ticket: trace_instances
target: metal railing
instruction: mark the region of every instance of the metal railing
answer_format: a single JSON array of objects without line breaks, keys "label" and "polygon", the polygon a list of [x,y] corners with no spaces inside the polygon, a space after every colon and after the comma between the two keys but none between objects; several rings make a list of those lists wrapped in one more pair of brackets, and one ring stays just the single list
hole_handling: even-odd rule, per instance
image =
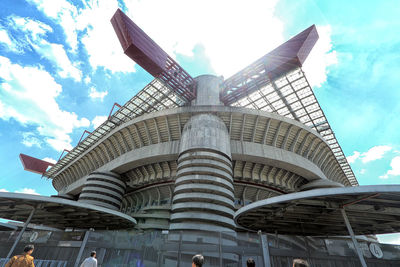
[{"label": "metal railing", "polygon": [[[49,260],[45,260],[35,259],[34,262],[35,267],[67,267],[67,261]],[[0,266],[4,267],[9,260],[9,258],[0,258]]]},{"label": "metal railing", "polygon": [[[36,257],[35,267],[70,267],[79,266],[82,262],[94,249],[97,253],[98,267],[126,267],[130,266],[141,267],[154,267],[191,266],[191,259],[193,255],[200,253],[205,257],[204,267],[244,267],[248,258],[254,258],[257,267],[267,266],[280,267],[290,266],[294,258],[304,258],[314,267],[321,266],[336,266],[355,267],[360,265],[350,238],[321,238],[250,233],[189,231],[156,231],[144,233],[129,231],[99,231],[77,232],[60,232],[37,231],[33,232],[26,232],[15,250],[16,254],[20,253],[26,244],[34,243],[35,249],[32,256]],[[361,249],[368,266],[400,266],[400,246],[374,243],[372,239],[359,240]],[[12,244],[17,233],[9,232],[0,232],[0,257],[5,257]],[[381,255],[370,249],[372,243],[382,251]],[[6,258],[0,258],[0,267],[6,263]]]}]

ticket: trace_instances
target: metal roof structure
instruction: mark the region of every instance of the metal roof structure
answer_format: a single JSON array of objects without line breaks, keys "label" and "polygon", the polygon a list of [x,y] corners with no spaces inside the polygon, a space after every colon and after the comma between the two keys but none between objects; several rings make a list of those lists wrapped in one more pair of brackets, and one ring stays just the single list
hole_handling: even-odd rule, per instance
[{"label": "metal roof structure", "polygon": [[245,68],[224,81],[223,85],[223,89],[219,96],[225,105],[229,105],[238,100],[250,94],[271,81],[296,68],[302,66],[319,37],[315,26],[314,24],[273,50],[251,64]]},{"label": "metal roof structure", "polygon": [[[299,121],[317,131],[329,145],[338,163],[352,186],[357,186],[358,183],[354,174],[301,68],[303,63],[318,39],[318,34],[314,24],[272,51],[223,82],[220,98],[225,105],[269,111]],[[125,53],[156,78],[123,106],[105,122],[90,134],[71,151],[46,172],[42,175],[49,178],[54,178],[56,174],[75,159],[85,150],[93,145],[113,129],[120,124],[145,113],[186,105],[195,97],[195,84],[193,79],[164,51],[157,44],[120,10],[117,10],[111,21]]]},{"label": "metal roof structure", "polygon": [[400,232],[400,185],[375,185],[373,186],[365,186],[338,188],[322,189],[316,189],[302,192],[287,194],[258,201],[250,204],[236,211],[235,216],[235,220],[238,225],[247,229],[260,230],[271,233],[314,236],[329,235],[348,235],[345,223],[342,217],[341,210],[344,209],[352,227],[356,235],[362,235],[391,233]]},{"label": "metal roof structure", "polygon": [[133,97],[122,106],[103,123],[91,133],[73,149],[60,160],[51,168],[42,175],[51,179],[64,167],[75,159],[84,151],[95,144],[115,128],[119,125],[143,114],[161,110],[183,106],[186,102],[182,99],[174,92],[170,90],[167,86],[158,79],[155,79],[147,85]]},{"label": "metal roof structure", "polygon": [[335,136],[333,131],[312,90],[302,69],[299,67],[274,80],[268,82],[261,86],[250,94],[232,103],[232,106],[249,108],[271,112],[299,121],[317,131],[325,140],[329,145],[342,169],[352,186],[357,186],[358,182]]},{"label": "metal roof structure", "polygon": [[62,229],[67,228],[77,228],[82,229],[86,228],[103,229],[122,229],[131,228],[136,224],[136,220],[128,215],[117,211],[86,203],[58,198],[18,193],[0,192],[0,213],[3,219],[6,219],[25,222],[28,218],[33,210],[35,210],[29,222],[36,224],[42,224],[47,226]]},{"label": "metal roof structure", "polygon": [[24,168],[24,170],[30,171],[35,173],[42,174],[46,171],[49,166],[53,166],[54,164],[49,162],[32,157],[29,156],[21,153],[19,156]]},{"label": "metal roof structure", "polygon": [[195,90],[193,78],[171,57],[159,46],[125,14],[119,9],[115,13],[111,20],[112,24],[120,42],[125,54],[140,65],[148,72],[156,78],[160,79],[174,91],[174,92],[187,101],[192,101],[195,97]]}]

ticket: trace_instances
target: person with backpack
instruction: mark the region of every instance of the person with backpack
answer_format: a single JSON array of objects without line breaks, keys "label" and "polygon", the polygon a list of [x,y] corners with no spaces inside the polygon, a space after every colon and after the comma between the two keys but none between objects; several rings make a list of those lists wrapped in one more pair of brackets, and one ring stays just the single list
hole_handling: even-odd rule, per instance
[{"label": "person with backpack", "polygon": [[24,249],[24,253],[21,255],[19,255],[13,256],[5,266],[6,267],[34,267],[34,258],[30,255],[33,253],[34,247],[33,245],[26,245]]}]

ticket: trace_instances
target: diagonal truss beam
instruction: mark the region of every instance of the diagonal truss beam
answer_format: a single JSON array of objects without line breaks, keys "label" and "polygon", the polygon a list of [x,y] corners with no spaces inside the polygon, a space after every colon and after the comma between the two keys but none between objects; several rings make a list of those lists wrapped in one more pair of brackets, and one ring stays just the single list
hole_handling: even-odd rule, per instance
[{"label": "diagonal truss beam", "polygon": [[171,57],[157,44],[125,14],[119,9],[115,13],[111,20],[112,24],[120,42],[125,54],[128,56],[153,76],[164,82],[169,88],[187,102],[192,100],[196,97],[195,90],[195,83],[192,77]]},{"label": "diagonal truss beam", "polygon": [[93,146],[106,135],[119,125],[143,114],[155,111],[182,106],[185,104],[185,101],[167,87],[164,83],[157,79],[155,79],[147,85],[133,97],[122,106],[120,106],[118,110],[111,114],[108,119],[92,132],[87,135],[84,139],[79,142],[77,146],[68,153],[65,157],[61,158],[54,166],[44,173],[44,177],[53,178],[65,167],[78,158],[82,151],[86,150]]},{"label": "diagonal truss beam", "polygon": [[302,66],[305,60],[318,39],[318,34],[315,25],[313,25],[308,28],[253,63],[241,71],[229,78],[224,82],[223,89],[220,95],[221,100],[225,105],[229,105],[243,97],[250,94],[268,83],[273,79],[281,76],[289,71]]},{"label": "diagonal truss beam", "polygon": [[319,133],[328,144],[337,161],[350,184],[354,186],[358,185],[356,178],[338,142],[332,129],[312,90],[304,73],[300,67],[284,74],[280,77],[274,78],[270,77],[271,81],[260,87],[255,91],[248,95],[244,96],[230,104],[231,106],[242,107],[273,112],[286,117],[297,120],[305,125],[310,127]]}]

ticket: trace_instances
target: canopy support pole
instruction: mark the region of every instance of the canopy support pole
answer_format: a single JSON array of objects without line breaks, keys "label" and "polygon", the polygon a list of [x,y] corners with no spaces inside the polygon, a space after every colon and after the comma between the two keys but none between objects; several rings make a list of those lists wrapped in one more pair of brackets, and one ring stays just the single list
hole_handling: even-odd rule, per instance
[{"label": "canopy support pole", "polygon": [[260,237],[261,244],[262,250],[262,254],[264,265],[264,267],[271,267],[270,256],[269,249],[268,238],[266,234],[262,234],[261,230],[260,232],[259,230],[258,233]]},{"label": "canopy support pole", "polygon": [[32,211],[31,211],[29,216],[19,234],[17,237],[6,258],[10,258],[12,254],[13,253],[15,248],[19,242],[22,237],[22,236],[31,220],[36,210],[36,207],[33,207]]},{"label": "canopy support pole", "polygon": [[81,244],[80,251],[79,249],[78,255],[75,262],[74,267],[77,267],[79,264],[83,253],[87,243],[90,232],[90,230],[87,230],[85,233],[84,238]]},{"label": "canopy support pole", "polygon": [[350,224],[346,213],[344,207],[340,209],[346,225],[348,231],[351,237],[361,264],[363,267],[367,267],[367,265],[363,256],[362,252],[356,239],[352,228]]}]

